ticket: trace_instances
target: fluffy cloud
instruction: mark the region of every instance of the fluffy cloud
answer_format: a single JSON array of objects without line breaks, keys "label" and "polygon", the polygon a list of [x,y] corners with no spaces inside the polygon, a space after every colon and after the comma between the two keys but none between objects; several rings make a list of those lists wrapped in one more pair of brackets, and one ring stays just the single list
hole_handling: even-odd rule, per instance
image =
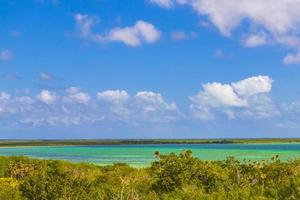
[{"label": "fluffy cloud", "polygon": [[43,90],[38,94],[37,99],[38,99],[42,102],[46,104],[52,104],[56,101],[57,97],[55,93],[56,92],[52,92],[47,90]]},{"label": "fluffy cloud", "polygon": [[247,106],[247,102],[243,99],[240,98],[235,92],[232,86],[228,84],[224,84],[213,82],[215,83],[210,83],[204,84],[202,85],[203,89],[203,91],[192,97],[193,102],[199,101],[205,104],[206,105],[213,107],[243,107]]},{"label": "fluffy cloud", "polygon": [[95,34],[94,36],[94,40],[98,42],[121,42],[127,45],[132,46],[138,46],[143,43],[153,43],[157,41],[160,37],[160,32],[150,23],[141,20],[136,22],[134,26],[130,27],[119,28],[115,28],[109,31],[108,34],[103,35],[101,34]]},{"label": "fluffy cloud", "polygon": [[275,35],[280,34],[285,34],[291,31],[298,31],[299,27],[300,17],[300,2],[297,0],[254,0],[250,1],[246,0],[177,0],[178,3],[182,4],[191,5],[196,12],[201,15],[207,15],[214,25],[225,35],[230,35],[233,30],[244,20],[248,20],[254,26],[258,28],[263,28]]},{"label": "fluffy cloud", "polygon": [[12,59],[13,55],[13,53],[9,50],[4,50],[0,51],[0,61],[10,61]]},{"label": "fluffy cloud", "polygon": [[0,100],[3,101],[4,100],[5,101],[10,99],[11,97],[11,95],[7,93],[3,92],[1,92],[0,95]]},{"label": "fluffy cloud", "polygon": [[4,92],[0,92],[0,114],[2,114],[8,112],[9,108],[8,110],[8,104],[11,98],[11,95],[9,94]]},{"label": "fluffy cloud", "polygon": [[90,94],[83,92],[79,87],[71,87],[64,91],[57,92],[46,90],[41,90],[38,94],[34,95],[26,94],[24,97],[23,94],[16,93],[12,95],[4,92],[0,92],[0,117],[3,123],[13,126],[21,126],[25,124],[29,126],[75,126],[97,124],[102,123],[106,124],[115,123],[119,123],[134,126],[152,123],[166,123],[178,118],[176,104],[166,102],[161,94],[149,91],[138,92],[131,97],[125,90],[110,90],[98,92],[94,98]]},{"label": "fluffy cloud", "polygon": [[65,99],[68,101],[77,103],[86,104],[90,101],[91,97],[86,93],[81,91],[81,89],[77,87],[71,87],[66,90],[66,91],[68,94],[68,95]]},{"label": "fluffy cloud", "polygon": [[166,102],[161,94],[150,91],[145,91],[137,92],[132,98],[125,90],[110,90],[97,93],[97,99],[102,102],[106,104],[105,108],[109,108],[110,117],[113,117],[114,119],[123,120],[137,123],[141,121],[146,122],[156,122],[154,123],[171,121],[178,117],[176,104]]},{"label": "fluffy cloud", "polygon": [[97,98],[100,100],[102,100],[110,102],[118,103],[122,103],[128,100],[129,99],[129,95],[126,91],[122,90],[106,90],[108,91],[98,92],[97,94]]},{"label": "fluffy cloud", "polygon": [[239,116],[251,116],[257,118],[262,118],[280,114],[279,113],[276,108],[268,94],[271,90],[273,81],[270,77],[266,76],[255,76],[257,77],[252,77],[236,82],[229,84],[215,83],[217,82],[204,84],[202,86],[203,90],[197,94],[190,97],[191,103],[190,108],[192,113],[194,117],[203,120],[208,120],[215,119],[215,113],[220,113],[224,114],[230,118],[234,118],[238,115]]},{"label": "fluffy cloud", "polygon": [[109,112],[110,112],[114,115],[116,115],[112,117],[115,118],[115,117],[119,120],[125,120],[129,118],[131,113],[131,111],[127,104],[130,97],[130,95],[124,90],[106,90],[108,91],[98,92],[97,95],[97,99],[100,101],[102,101],[107,104],[109,108]]},{"label": "fluffy cloud", "polygon": [[176,104],[174,103],[166,103],[162,95],[158,93],[151,92],[145,91],[141,91],[143,92],[139,92],[135,95],[135,99],[138,105],[139,106],[140,106],[145,113],[158,111],[163,110],[176,110]]},{"label": "fluffy cloud", "polygon": [[100,22],[99,17],[78,13],[74,15],[75,24],[80,36],[81,37],[86,40],[89,40],[100,43],[115,42],[121,42],[129,46],[135,47],[140,45],[143,43],[153,43],[157,41],[160,37],[160,31],[152,24],[148,22],[141,20],[137,21],[133,26],[112,28],[104,33],[96,33],[92,31],[92,28]]},{"label": "fluffy cloud", "polygon": [[[297,51],[300,51],[299,47],[300,15],[300,0],[217,0],[173,0],[170,4],[186,5],[189,6],[201,16],[207,16],[208,20],[225,36],[232,36],[234,31],[238,28],[242,26],[242,30],[233,35],[242,38],[242,41],[246,47],[254,47],[269,44],[283,45],[284,47],[293,48]],[[291,64],[299,61],[295,55],[288,55],[284,60],[284,64]],[[237,34],[242,32],[242,36]],[[247,37],[243,37],[246,33]]]},{"label": "fluffy cloud", "polygon": [[175,120],[179,115],[177,111],[177,107],[175,103],[173,102],[169,103],[165,101],[163,97],[160,93],[156,93],[149,91],[142,91],[137,93],[134,97],[134,103],[135,111],[140,118],[139,120],[142,120],[146,122],[167,122]]},{"label": "fluffy cloud", "polygon": [[266,76],[254,76],[256,77],[251,77],[231,84],[236,93],[241,96],[250,96],[255,95],[261,93],[268,93],[270,92],[272,88],[272,84],[273,80],[270,77]]},{"label": "fluffy cloud", "polygon": [[206,83],[202,85],[202,90],[189,98],[190,102],[189,109],[179,110],[175,102],[169,101],[161,94],[153,91],[141,91],[131,95],[126,90],[111,90],[101,91],[93,95],[85,92],[78,87],[71,87],[63,91],[59,91],[41,90],[38,94],[24,93],[17,93],[11,94],[0,91],[0,116],[2,125],[9,126],[44,126],[72,126],[105,125],[107,126],[124,125],[128,127],[133,127],[164,124],[168,125],[192,119],[205,120],[214,120],[227,118],[231,119],[256,120],[270,120],[276,118],[292,119],[296,122],[299,115],[300,108],[299,103],[289,104],[275,104],[270,96],[273,80],[267,76],[254,76],[232,83],[220,83],[218,82]]}]

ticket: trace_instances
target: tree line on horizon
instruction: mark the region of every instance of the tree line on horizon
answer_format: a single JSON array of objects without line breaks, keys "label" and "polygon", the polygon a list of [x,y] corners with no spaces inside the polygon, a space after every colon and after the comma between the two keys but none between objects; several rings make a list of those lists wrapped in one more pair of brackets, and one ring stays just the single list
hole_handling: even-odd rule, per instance
[{"label": "tree line on horizon", "polygon": [[300,199],[300,159],[283,162],[276,155],[268,161],[239,161],[232,157],[222,161],[204,161],[192,156],[192,151],[184,151],[179,154],[160,155],[159,151],[155,152],[156,160],[148,168],[134,168],[120,162],[109,166],[100,166],[84,163],[73,163],[65,161],[32,159],[25,157],[0,157],[0,199],[7,200],[125,200],[228,200],[296,200]]}]

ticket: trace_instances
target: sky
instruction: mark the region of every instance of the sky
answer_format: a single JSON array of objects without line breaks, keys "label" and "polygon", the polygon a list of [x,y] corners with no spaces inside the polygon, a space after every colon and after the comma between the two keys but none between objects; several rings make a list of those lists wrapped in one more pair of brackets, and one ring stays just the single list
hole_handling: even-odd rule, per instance
[{"label": "sky", "polygon": [[215,138],[300,137],[300,0],[294,0],[118,0],[23,0],[0,0],[0,139],[26,139],[97,138],[101,139],[122,138]]}]

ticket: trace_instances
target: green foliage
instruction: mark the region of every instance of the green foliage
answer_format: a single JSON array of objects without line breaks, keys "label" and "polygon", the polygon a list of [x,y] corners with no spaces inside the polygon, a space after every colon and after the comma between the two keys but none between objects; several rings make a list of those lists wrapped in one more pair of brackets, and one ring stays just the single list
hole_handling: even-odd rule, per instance
[{"label": "green foliage", "polygon": [[53,146],[76,145],[114,145],[137,144],[217,144],[240,143],[244,144],[253,143],[291,143],[300,142],[300,138],[252,138],[254,139],[248,138],[250,139],[147,139],[139,140],[141,139],[131,140],[82,140],[78,139],[72,140],[0,140],[0,147],[3,146],[5,147],[10,146]]},{"label": "green foliage", "polygon": [[224,161],[203,161],[197,158],[193,157],[191,151],[184,151],[178,155],[174,154],[162,155],[158,152],[154,152],[157,159],[149,168],[136,169],[124,164],[119,163],[109,166],[98,166],[90,164],[64,162],[66,161],[41,160],[31,159],[24,157],[0,157],[0,199],[11,200],[83,200],[118,200],[202,200],[267,200],[271,199],[276,200],[295,200],[300,199],[300,160],[295,160],[287,162],[281,162],[276,156],[269,161],[257,162],[241,162],[231,157]]},{"label": "green foliage", "polygon": [[25,199],[22,195],[20,191],[19,190],[19,183],[16,179],[10,178],[0,178],[0,199],[10,200],[21,200]]}]

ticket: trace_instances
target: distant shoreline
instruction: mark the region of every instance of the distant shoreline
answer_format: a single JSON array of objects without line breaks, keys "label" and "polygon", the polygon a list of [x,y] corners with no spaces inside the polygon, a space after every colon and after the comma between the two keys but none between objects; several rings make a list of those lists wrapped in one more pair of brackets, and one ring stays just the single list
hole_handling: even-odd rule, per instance
[{"label": "distant shoreline", "polygon": [[51,140],[0,140],[0,147],[24,146],[66,146],[97,145],[119,145],[142,144],[247,144],[270,143],[300,143],[300,138],[250,138],[248,139],[105,139],[107,140],[101,139],[73,139]]}]

